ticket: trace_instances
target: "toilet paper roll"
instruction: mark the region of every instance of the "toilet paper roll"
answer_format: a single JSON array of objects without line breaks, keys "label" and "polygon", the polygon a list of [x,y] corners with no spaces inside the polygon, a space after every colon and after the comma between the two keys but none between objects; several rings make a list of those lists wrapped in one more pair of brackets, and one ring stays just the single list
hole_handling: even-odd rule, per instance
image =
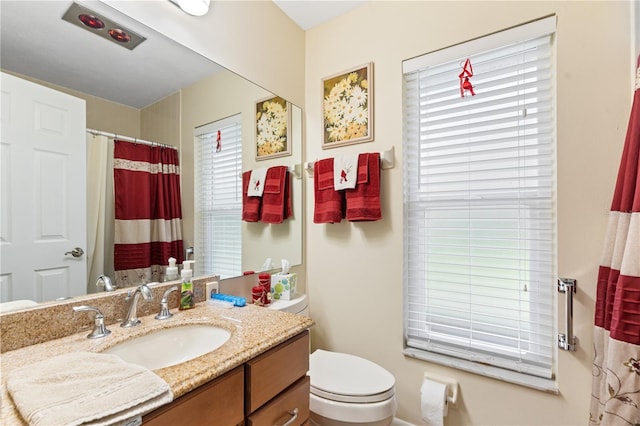
[{"label": "toilet paper roll", "polygon": [[448,409],[446,401],[447,395],[447,385],[442,383],[427,379],[424,379],[421,388],[421,409],[422,419],[427,426],[442,426],[444,418],[447,414]]}]

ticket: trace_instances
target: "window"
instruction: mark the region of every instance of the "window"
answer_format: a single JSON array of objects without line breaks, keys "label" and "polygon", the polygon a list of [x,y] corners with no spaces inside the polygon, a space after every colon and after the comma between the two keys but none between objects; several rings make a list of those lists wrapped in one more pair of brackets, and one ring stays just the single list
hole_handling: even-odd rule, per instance
[{"label": "window", "polygon": [[[406,354],[525,384],[549,389],[553,377],[555,266],[555,177],[554,76],[551,46],[556,19],[552,17],[409,60],[404,62],[404,164],[405,334]],[[459,75],[467,58],[471,60],[475,96],[461,97]]]},{"label": "window", "polygon": [[223,278],[241,275],[242,245],[241,225],[242,191],[241,173],[242,167],[242,150],[241,115],[237,115],[202,126],[195,129],[195,245],[196,267],[197,275],[216,274]]}]

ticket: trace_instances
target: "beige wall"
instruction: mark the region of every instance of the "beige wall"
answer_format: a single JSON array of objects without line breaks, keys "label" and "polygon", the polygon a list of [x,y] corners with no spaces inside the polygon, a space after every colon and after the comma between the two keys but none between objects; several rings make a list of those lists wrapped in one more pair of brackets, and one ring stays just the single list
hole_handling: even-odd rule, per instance
[{"label": "beige wall", "polygon": [[140,138],[146,140],[180,147],[180,120],[181,96],[180,92],[176,92],[155,103],[144,108],[140,112]]},{"label": "beige wall", "polygon": [[[306,32],[306,74],[307,160],[354,152],[377,151],[396,146],[396,168],[382,172],[383,220],[375,223],[344,223],[318,226],[307,220],[307,291],[316,325],[312,330],[312,346],[362,355],[382,365],[396,375],[400,417],[414,423],[420,423],[419,388],[425,370],[460,380],[460,403],[448,412],[447,425],[582,425],[588,423],[590,394],[592,351],[591,341],[596,274],[616,172],[622,147],[631,100],[629,2],[424,2],[373,1],[347,15]],[[575,304],[575,333],[579,339],[577,353],[560,352],[556,371],[560,395],[554,395],[409,358],[403,356],[403,298],[402,137],[402,60],[554,13],[558,16],[557,38],[558,242],[558,274],[579,280]],[[326,151],[321,150],[320,78],[373,60],[375,73],[375,142]],[[308,196],[306,206],[308,218],[313,212],[313,198]],[[313,192],[312,180],[307,178],[306,192]],[[560,331],[564,330],[563,319],[558,320]]]},{"label": "beige wall", "polygon": [[204,16],[195,18],[179,11],[176,6],[167,1],[142,1],[100,0],[110,6],[173,39],[238,74],[298,105],[304,105],[304,48],[304,32],[285,15],[273,2],[264,0],[228,1],[212,1],[210,11]]}]

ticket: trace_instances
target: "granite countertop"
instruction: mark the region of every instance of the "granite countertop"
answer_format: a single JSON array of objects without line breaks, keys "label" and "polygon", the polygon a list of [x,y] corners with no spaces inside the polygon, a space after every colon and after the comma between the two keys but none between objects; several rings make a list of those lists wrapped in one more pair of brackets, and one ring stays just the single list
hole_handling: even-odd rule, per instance
[{"label": "granite countertop", "polygon": [[107,326],[112,333],[106,337],[98,339],[87,339],[87,331],[3,353],[0,360],[2,375],[0,424],[5,425],[24,425],[24,422],[8,393],[5,382],[7,373],[14,369],[65,353],[79,351],[100,352],[128,339],[162,329],[189,324],[207,324],[219,326],[232,332],[230,339],[218,349],[182,364],[153,371],[170,385],[175,399],[234,368],[305,330],[314,325],[311,318],[250,305],[228,309],[215,307],[202,301],[193,309],[185,311],[172,310],[174,316],[167,320],[156,320],[153,315],[141,317],[142,324],[133,328],[121,328],[117,323]]}]

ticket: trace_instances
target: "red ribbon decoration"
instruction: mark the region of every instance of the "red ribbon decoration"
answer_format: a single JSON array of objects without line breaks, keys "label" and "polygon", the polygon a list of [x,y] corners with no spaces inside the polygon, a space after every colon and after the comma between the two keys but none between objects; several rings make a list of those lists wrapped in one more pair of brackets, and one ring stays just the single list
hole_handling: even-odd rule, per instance
[{"label": "red ribbon decoration", "polygon": [[217,139],[216,152],[220,152],[221,150],[221,132],[219,129],[217,132]]},{"label": "red ribbon decoration", "polygon": [[473,97],[475,94],[473,86],[469,80],[469,78],[473,76],[473,71],[470,59],[467,58],[463,67],[463,71],[459,74],[460,84],[460,91],[461,97],[465,97],[465,91],[469,91]]}]

